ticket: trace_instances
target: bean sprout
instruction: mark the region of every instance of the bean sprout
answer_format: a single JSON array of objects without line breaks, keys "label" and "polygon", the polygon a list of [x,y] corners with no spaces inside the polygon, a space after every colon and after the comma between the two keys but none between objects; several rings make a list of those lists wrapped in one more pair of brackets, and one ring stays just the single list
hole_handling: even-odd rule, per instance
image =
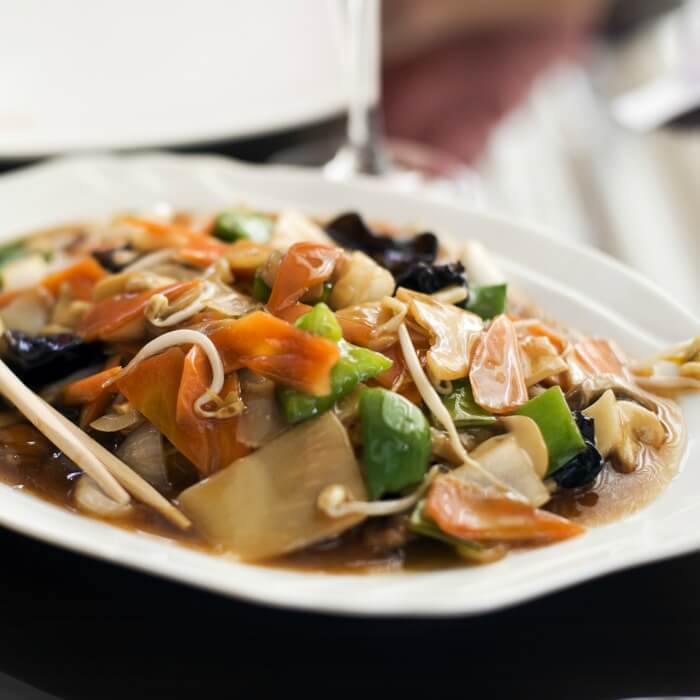
[{"label": "bean sprout", "polygon": [[318,508],[328,516],[334,518],[338,518],[350,515],[365,515],[369,517],[381,517],[401,513],[413,507],[422,497],[434,480],[443,471],[440,466],[436,464],[428,473],[420,485],[409,495],[398,499],[370,502],[351,499],[345,487],[339,484],[330,485],[322,490],[317,501]]},{"label": "bean sprout", "polygon": [[460,439],[455,425],[447,409],[439,397],[435,389],[426,376],[421,366],[406,326],[402,324],[399,329],[399,340],[406,366],[413,379],[422,398],[435,417],[443,426],[447,432],[452,446],[456,454],[463,463],[472,467],[500,489],[510,491],[509,487],[482,467],[479,463],[468,455]]},{"label": "bean sprout", "polygon": [[141,349],[120,373],[106,382],[105,386],[125,376],[144,360],[160,353],[171,347],[182,345],[198,345],[203,351],[209,360],[212,372],[212,378],[209,388],[194,402],[194,409],[201,417],[211,417],[216,416],[216,412],[207,411],[204,407],[205,404],[213,401],[218,403],[222,402],[219,395],[223,387],[224,381],[224,367],[215,345],[207,336],[198,331],[186,329],[179,329],[164,334],[147,343]]}]

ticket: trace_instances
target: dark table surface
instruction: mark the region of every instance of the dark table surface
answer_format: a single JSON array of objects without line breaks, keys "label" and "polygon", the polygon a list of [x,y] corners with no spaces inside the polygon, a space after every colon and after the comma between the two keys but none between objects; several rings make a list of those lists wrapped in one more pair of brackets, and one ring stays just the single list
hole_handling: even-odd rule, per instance
[{"label": "dark table surface", "polygon": [[[297,613],[244,604],[67,552],[0,529],[0,700],[31,700],[53,696],[61,698],[207,698],[257,696],[267,689],[315,691],[329,695],[341,691],[426,691],[439,698],[455,686],[461,697],[552,698],[599,700],[647,695],[700,694],[700,553],[608,576],[521,606],[478,617],[428,620],[339,618]],[[337,132],[337,122],[241,144],[216,144],[184,150],[209,150],[258,161],[304,138]]]}]

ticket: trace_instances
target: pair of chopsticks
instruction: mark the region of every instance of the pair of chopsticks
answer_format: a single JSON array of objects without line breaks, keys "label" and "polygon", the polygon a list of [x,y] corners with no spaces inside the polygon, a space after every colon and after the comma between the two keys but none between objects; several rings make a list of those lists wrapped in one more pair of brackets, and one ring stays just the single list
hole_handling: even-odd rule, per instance
[{"label": "pair of chopsticks", "polygon": [[122,505],[130,502],[130,495],[153,508],[179,528],[186,530],[191,524],[187,517],[167,500],[152,486],[123,462],[27,387],[4,362],[0,359],[0,391],[37,429],[99,485],[106,495]]}]

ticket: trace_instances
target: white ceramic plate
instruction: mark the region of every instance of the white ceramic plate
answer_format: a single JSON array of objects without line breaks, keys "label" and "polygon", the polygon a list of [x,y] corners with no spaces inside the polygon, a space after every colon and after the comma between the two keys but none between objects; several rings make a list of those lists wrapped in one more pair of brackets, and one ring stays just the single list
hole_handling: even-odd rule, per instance
[{"label": "white ceramic plate", "polygon": [[[242,201],[268,208],[292,205],[311,213],[327,216],[353,207],[369,216],[407,224],[424,224],[439,233],[479,238],[496,253],[511,279],[529,291],[546,310],[585,330],[613,337],[632,353],[643,355],[663,345],[700,333],[700,323],[659,290],[614,261],[598,253],[559,242],[538,231],[460,207],[396,193],[373,181],[333,184],[312,173],[241,165],[221,158],[156,156],[63,160],[0,178],[0,240],[5,240],[33,228],[167,202],[182,207],[215,208]],[[632,517],[588,532],[580,538],[553,546],[509,555],[504,561],[482,567],[420,573],[396,573],[362,576],[304,573],[262,568],[191,551],[149,535],[137,535],[76,515],[0,484],[0,523],[15,530],[76,551],[236,597],[264,603],[317,611],[377,615],[443,615],[477,613],[522,601],[615,570],[700,548],[700,396],[683,400],[690,437],[679,475],[656,501]]]},{"label": "white ceramic plate", "polygon": [[338,2],[271,0],[198,0],[194,2],[123,0],[108,3],[85,0],[0,0],[0,158],[28,158],[88,149],[151,147],[247,137],[297,126],[341,112],[346,95],[340,41],[343,34]]}]

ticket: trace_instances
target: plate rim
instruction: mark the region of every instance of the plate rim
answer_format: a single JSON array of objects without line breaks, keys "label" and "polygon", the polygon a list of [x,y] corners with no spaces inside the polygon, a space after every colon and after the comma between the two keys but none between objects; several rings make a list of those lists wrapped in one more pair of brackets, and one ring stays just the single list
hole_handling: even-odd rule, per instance
[{"label": "plate rim", "polygon": [[[89,556],[254,603],[327,614],[381,617],[435,617],[476,615],[515,605],[609,573],[665,559],[700,548],[700,532],[676,537],[671,543],[656,544],[651,552],[640,549],[617,560],[604,559],[580,572],[570,566],[546,585],[534,586],[515,594],[507,590],[484,601],[459,601],[444,607],[433,602],[413,599],[392,604],[380,599],[379,608],[358,597],[340,603],[332,597],[313,602],[305,598],[284,596],[271,592],[233,586],[218,579],[198,576],[195,566],[190,570],[179,568],[178,557],[153,560],[138,547],[127,556],[116,546],[126,542],[137,545],[144,540],[144,534],[129,532],[98,521],[86,521],[104,529],[105,538],[118,548],[104,549],[92,535],[92,527],[79,527],[67,537],[64,532],[51,530],[49,522],[70,517],[85,523],[85,518],[31,495],[1,484],[0,494],[19,496],[18,505],[28,499],[40,509],[51,509],[53,516],[34,522],[13,518],[0,508],[0,524],[16,532]],[[319,175],[284,166],[265,166],[244,164],[219,156],[150,154],[60,158],[9,173],[0,178],[0,196],[8,182],[23,184],[37,177],[66,168],[102,165],[119,168],[127,163],[129,167],[156,163],[167,168],[173,164],[203,167],[214,164],[218,167],[231,168],[241,175],[255,178],[271,173],[298,181],[320,181]],[[661,298],[692,325],[700,329],[700,321],[655,284],[604,253],[590,249],[577,243],[558,239],[544,229],[497,214],[478,212],[458,203],[439,202],[438,206],[473,215],[528,233],[559,247],[599,260]],[[357,184],[376,192],[386,192],[388,186],[368,178],[360,178],[350,186]],[[284,572],[285,576],[302,577],[305,582],[328,576],[315,572]],[[176,551],[183,551],[208,560],[225,561],[172,543]],[[237,562],[240,567],[270,574],[282,570]],[[390,573],[391,580],[416,576],[412,573]],[[333,579],[358,579],[357,575],[331,574]],[[433,204],[424,197],[417,197],[426,205]],[[162,540],[146,534],[147,540]],[[436,572],[425,572],[423,580]],[[594,529],[603,533],[607,526]],[[558,552],[567,546],[557,544]],[[372,574],[374,579],[385,574]]]}]

